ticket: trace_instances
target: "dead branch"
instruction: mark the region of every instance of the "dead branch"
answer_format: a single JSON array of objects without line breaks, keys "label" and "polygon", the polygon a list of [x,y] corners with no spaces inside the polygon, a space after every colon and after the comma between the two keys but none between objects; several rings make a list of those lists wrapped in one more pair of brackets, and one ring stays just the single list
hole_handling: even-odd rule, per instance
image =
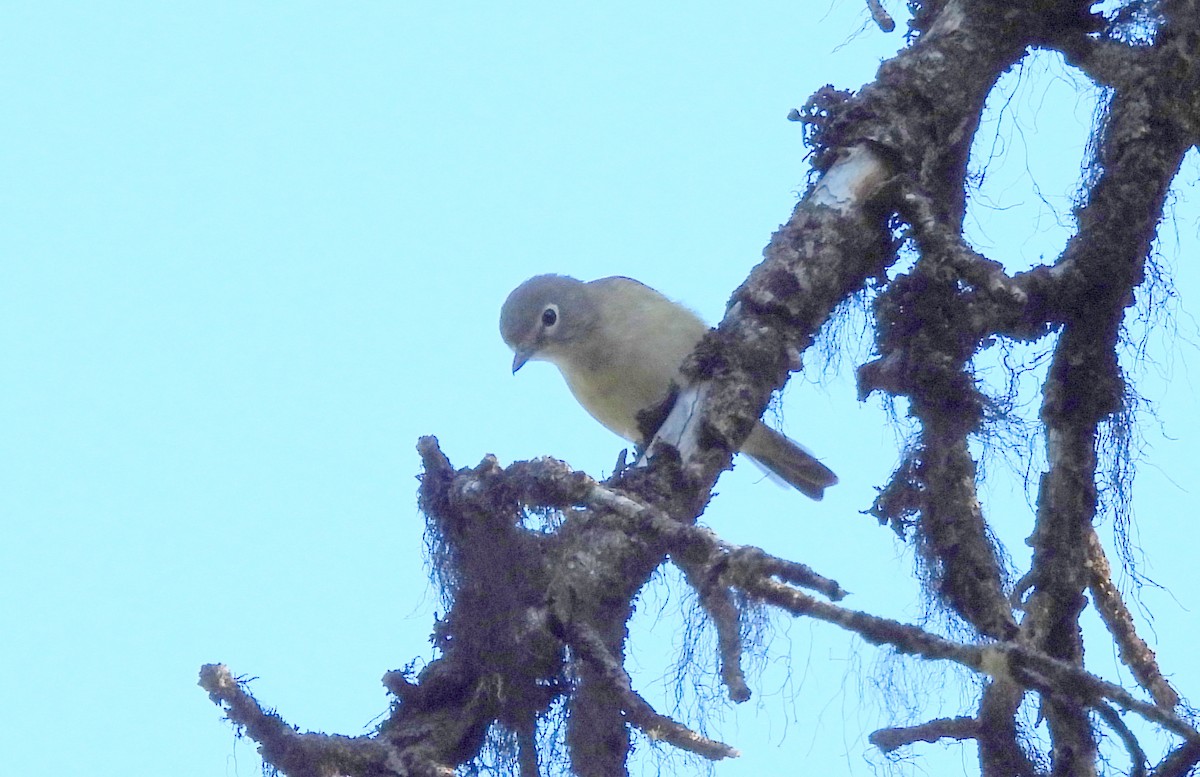
[{"label": "dead branch", "polygon": [[[987,666],[994,667],[993,659],[1002,658],[1010,677],[1028,688],[1055,695],[1084,707],[1093,707],[1102,700],[1110,701],[1122,709],[1133,712],[1188,741],[1200,742],[1200,733],[1187,721],[1175,713],[1139,699],[1122,687],[1098,677],[1072,664],[1013,643],[1008,643],[989,648],[990,654],[987,658]],[[988,671],[995,676],[1004,676],[1003,672]]]},{"label": "dead branch", "polygon": [[[1079,231],[1069,242],[1061,261],[1070,263],[1074,297],[1064,300],[1065,321],[1043,391],[1042,418],[1047,430],[1049,470],[1042,480],[1033,536],[1032,592],[1027,601],[1023,637],[1048,655],[1075,663],[1082,663],[1083,647],[1078,618],[1084,604],[1083,591],[1087,584],[1088,541],[1096,508],[1096,442],[1099,422],[1119,409],[1125,385],[1117,363],[1117,341],[1124,308],[1132,302],[1133,288],[1143,279],[1144,261],[1161,215],[1164,198],[1188,145],[1169,110],[1157,110],[1126,90],[1116,91],[1096,162],[1102,171],[1092,186],[1088,203],[1079,211]],[[1050,697],[1043,706],[1054,743],[1052,757],[1065,763],[1094,762],[1095,739],[1084,711]],[[1156,123],[1148,124],[1149,115],[1156,115]]]},{"label": "dead branch", "polygon": [[979,705],[978,719],[979,723],[977,738],[979,749],[979,760],[982,772],[1023,777],[1041,777],[1043,771],[1033,760],[1023,745],[1024,738],[1017,720],[1018,712],[1027,690],[1007,676],[993,676],[985,685]]},{"label": "dead branch", "polygon": [[351,737],[297,732],[276,714],[264,710],[224,665],[209,664],[201,668],[199,685],[209,693],[211,699],[224,709],[228,718],[259,744],[259,751],[264,761],[293,777],[326,777],[330,774],[373,776],[394,774],[427,777],[452,777],[454,770],[437,762],[419,747],[401,752],[372,737]]},{"label": "dead branch", "polygon": [[709,616],[717,631],[720,674],[731,700],[740,703],[748,700],[751,695],[741,664],[742,648],[742,639],[740,631],[740,614],[730,589],[719,584],[715,577],[713,568],[682,556],[672,559],[683,573],[688,584],[697,592],[701,606]]},{"label": "dead branch", "polygon": [[932,743],[944,738],[960,740],[977,738],[980,724],[975,717],[936,718],[920,725],[880,729],[874,732],[868,738],[871,743],[885,752],[890,752],[901,747],[918,742]]},{"label": "dead branch", "polygon": [[1094,708],[1098,714],[1116,733],[1124,745],[1130,757],[1131,765],[1130,777],[1145,777],[1147,772],[1147,760],[1146,755],[1136,737],[1124,722],[1116,711],[1106,704],[1097,704]]},{"label": "dead branch", "polygon": [[[441,655],[413,679],[397,671],[384,676],[398,703],[377,736],[352,738],[299,733],[257,704],[222,666],[205,666],[201,684],[259,744],[266,762],[295,775],[444,775],[476,755],[493,724],[517,733],[521,773],[536,774],[536,723],[564,696],[569,708],[567,743],[576,772],[587,777],[623,773],[630,748],[627,725],[712,759],[736,753],[659,714],[633,688],[623,668],[626,628],[637,592],[669,555],[680,567],[718,629],[723,678],[735,700],[750,695],[741,668],[736,594],[830,623],[902,654],[957,663],[989,677],[977,715],[876,732],[882,747],[949,736],[978,739],[982,773],[1033,776],[1037,759],[1023,750],[1016,716],[1026,692],[1039,694],[1050,733],[1052,770],[1058,774],[1094,775],[1098,752],[1091,711],[1110,724],[1141,774],[1147,758],[1110,702],[1185,740],[1154,770],[1155,775],[1182,775],[1200,761],[1200,734],[1172,709],[1178,702],[1114,589],[1095,535],[1097,428],[1121,406],[1125,385],[1117,360],[1119,326],[1145,271],[1145,259],[1183,155],[1200,135],[1200,82],[1194,44],[1200,18],[1195,2],[1163,2],[1154,46],[1128,47],[1086,3],[942,1],[913,4],[913,45],[881,66],[875,81],[853,94],[824,88],[795,117],[803,121],[818,178],[771,240],[760,263],[733,296],[724,319],[687,360],[684,386],[639,463],[603,484],[548,458],[502,467],[490,456],[474,469],[455,471],[433,438],[422,438],[421,506],[428,518],[435,571],[451,607],[433,635]],[[802,564],[726,543],[697,525],[717,478],[831,312],[852,294],[877,287],[878,358],[859,370],[859,392],[908,397],[922,435],[872,509],[880,520],[916,537],[937,599],[990,641],[972,645],[836,604],[846,591]],[[1054,264],[1009,276],[1002,265],[970,248],[962,237],[969,152],[985,101],[1000,75],[1038,46],[1059,50],[1112,91],[1074,237]],[[969,440],[981,428],[983,400],[972,372],[972,361],[989,338],[1033,339],[1059,332],[1041,403],[1050,467],[1042,478],[1020,625],[1005,594],[1006,582],[977,491]],[[1133,674],[1159,703],[1152,704],[1084,670],[1080,616],[1088,588]],[[919,252],[913,271],[888,280],[902,225]],[[526,530],[526,509],[564,512],[554,532]]]},{"label": "dead branch", "polygon": [[620,699],[627,719],[653,740],[663,740],[683,749],[713,760],[737,756],[738,752],[726,745],[702,736],[671,719],[656,712],[651,705],[633,690],[629,676],[611,654],[599,636],[585,624],[574,624],[569,629],[568,641],[581,657],[597,667]]},{"label": "dead branch", "polygon": [[1112,580],[1111,569],[1098,536],[1093,530],[1089,536],[1087,569],[1089,574],[1088,587],[1093,596],[1093,603],[1117,645],[1121,660],[1130,670],[1140,685],[1147,690],[1159,705],[1169,709],[1176,708],[1181,698],[1159,670],[1155,654],[1144,640],[1137,634],[1132,615]]},{"label": "dead branch", "polygon": [[882,32],[889,33],[895,29],[895,22],[883,7],[880,0],[867,0],[867,4],[872,18]]},{"label": "dead branch", "polygon": [[828,622],[855,633],[871,644],[888,646],[903,654],[917,655],[925,659],[949,660],[1003,681],[1017,683],[1029,689],[1059,694],[1083,708],[1091,707],[1103,700],[1108,700],[1190,741],[1200,741],[1200,734],[1187,721],[1170,711],[1138,699],[1124,689],[1071,664],[1011,642],[983,646],[962,644],[936,635],[917,627],[821,601],[773,580],[754,579],[730,581],[750,595],[798,615],[804,615]]},{"label": "dead branch", "polygon": [[1186,777],[1191,774],[1200,762],[1200,743],[1188,741],[1179,746],[1165,757],[1151,772],[1152,777]]}]

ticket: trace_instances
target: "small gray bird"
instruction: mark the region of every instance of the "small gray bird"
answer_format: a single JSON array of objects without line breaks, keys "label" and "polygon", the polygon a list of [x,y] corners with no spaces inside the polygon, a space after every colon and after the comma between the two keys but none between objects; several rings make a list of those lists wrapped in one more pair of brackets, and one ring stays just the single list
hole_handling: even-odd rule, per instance
[{"label": "small gray bird", "polygon": [[[630,442],[642,442],[636,418],[640,411],[657,406],[667,398],[672,384],[684,385],[679,367],[709,329],[696,314],[637,281],[624,277],[609,277],[585,283],[567,276],[549,274],[532,277],[511,292],[501,311],[500,328],[503,339],[514,350],[513,373],[530,360],[548,360],[559,369],[578,402],[601,424]],[[836,475],[797,443],[759,422],[740,449],[763,467],[813,499],[821,500],[825,488],[838,483]]]}]

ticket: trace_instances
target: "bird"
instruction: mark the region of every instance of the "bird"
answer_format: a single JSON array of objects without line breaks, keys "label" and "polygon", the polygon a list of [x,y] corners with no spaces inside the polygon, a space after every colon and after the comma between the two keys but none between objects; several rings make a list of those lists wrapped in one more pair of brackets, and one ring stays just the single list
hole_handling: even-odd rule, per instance
[{"label": "bird", "polygon": [[[509,294],[501,309],[499,327],[502,338],[514,353],[512,368],[514,374],[530,361],[545,360],[557,367],[578,403],[601,424],[629,442],[644,444],[637,422],[639,412],[662,405],[674,388],[687,385],[680,368],[709,328],[698,315],[643,283],[619,275],[586,282],[559,274],[543,274],[527,279]],[[757,464],[814,500],[821,500],[826,488],[839,482],[835,474],[802,446],[759,420],[740,449]]]}]

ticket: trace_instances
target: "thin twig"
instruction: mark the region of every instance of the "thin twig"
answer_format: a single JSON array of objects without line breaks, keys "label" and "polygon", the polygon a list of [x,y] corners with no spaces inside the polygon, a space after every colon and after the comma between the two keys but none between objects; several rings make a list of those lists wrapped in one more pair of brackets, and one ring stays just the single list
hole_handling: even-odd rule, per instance
[{"label": "thin twig", "polygon": [[718,653],[722,680],[726,686],[731,700],[740,703],[749,699],[751,695],[741,663],[742,643],[740,628],[740,614],[729,588],[718,583],[711,573],[711,567],[698,563],[686,557],[673,557],[674,562],[684,574],[686,580],[697,592],[700,603],[716,628],[718,640]]},{"label": "thin twig", "polygon": [[[1171,711],[1138,699],[1124,689],[1075,666],[1014,643],[1002,643],[984,646],[962,644],[948,640],[917,627],[822,601],[776,581],[755,579],[730,582],[748,594],[799,615],[805,615],[834,624],[857,634],[872,644],[890,646],[902,653],[918,655],[924,658],[949,660],[995,677],[1016,681],[1028,687],[1076,699],[1087,707],[1106,699],[1160,725],[1185,739],[1200,743],[1200,734],[1186,721]],[[1013,672],[1014,664],[1022,672]]]},{"label": "thin twig", "polygon": [[632,688],[631,681],[624,669],[614,657],[598,634],[586,624],[574,623],[567,627],[569,643],[582,660],[588,661],[608,683],[613,691],[620,697],[625,718],[653,740],[663,740],[677,747],[697,754],[714,761],[739,755],[738,751],[723,743],[705,737],[654,710],[652,706]]},{"label": "thin twig", "polygon": [[1107,704],[1100,703],[1093,706],[1098,714],[1116,733],[1128,751],[1131,761],[1130,777],[1146,777],[1148,760],[1145,753],[1137,739],[1115,710]]}]

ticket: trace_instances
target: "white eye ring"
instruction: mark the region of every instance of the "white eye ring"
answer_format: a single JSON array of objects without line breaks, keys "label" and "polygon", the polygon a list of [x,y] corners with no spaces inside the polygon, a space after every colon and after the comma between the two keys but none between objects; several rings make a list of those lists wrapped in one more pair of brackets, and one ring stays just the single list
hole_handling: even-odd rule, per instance
[{"label": "white eye ring", "polygon": [[548,304],[541,314],[541,323],[545,329],[550,329],[556,326],[560,317],[557,304]]}]

